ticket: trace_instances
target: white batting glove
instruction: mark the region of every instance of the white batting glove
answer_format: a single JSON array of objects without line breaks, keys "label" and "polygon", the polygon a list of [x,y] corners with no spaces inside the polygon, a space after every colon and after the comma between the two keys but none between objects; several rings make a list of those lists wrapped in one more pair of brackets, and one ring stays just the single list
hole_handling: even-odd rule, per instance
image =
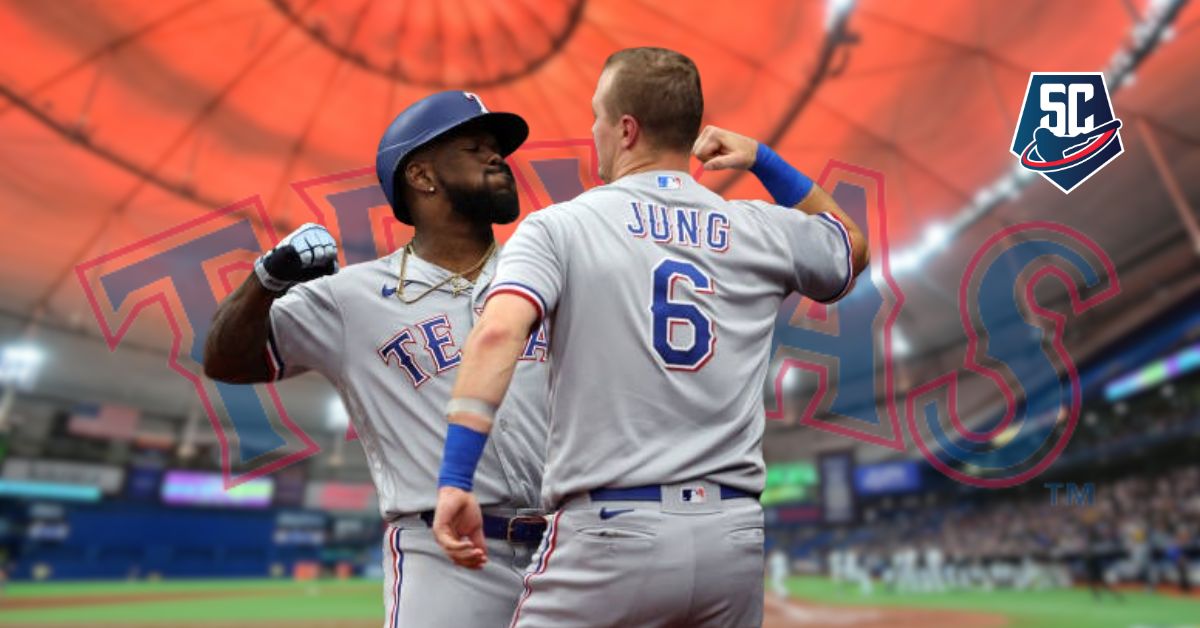
[{"label": "white batting glove", "polygon": [[337,272],[337,244],[326,228],[316,223],[305,223],[278,243],[274,248],[258,258],[255,263],[255,272],[261,284],[270,292],[282,292],[293,285]]}]

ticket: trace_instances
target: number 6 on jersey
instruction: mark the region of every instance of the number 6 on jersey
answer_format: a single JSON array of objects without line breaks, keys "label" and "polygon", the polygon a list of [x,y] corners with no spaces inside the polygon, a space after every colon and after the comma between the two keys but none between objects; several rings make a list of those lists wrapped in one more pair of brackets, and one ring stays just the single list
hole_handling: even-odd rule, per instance
[{"label": "number 6 on jersey", "polygon": [[[716,337],[715,324],[694,304],[672,300],[677,280],[688,280],[697,294],[710,294],[714,292],[713,281],[692,263],[670,259],[665,259],[653,269],[653,298],[650,310],[652,315],[652,341],[654,349],[667,369],[695,371],[703,367],[713,355]],[[679,324],[691,327],[691,342],[684,346],[678,346],[675,342],[675,329]]]}]

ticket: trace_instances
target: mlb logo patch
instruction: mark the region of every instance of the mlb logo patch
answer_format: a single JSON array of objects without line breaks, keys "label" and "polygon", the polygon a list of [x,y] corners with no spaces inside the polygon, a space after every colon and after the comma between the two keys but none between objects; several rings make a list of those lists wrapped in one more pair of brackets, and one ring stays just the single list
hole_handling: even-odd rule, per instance
[{"label": "mlb logo patch", "polygon": [[665,189],[672,190],[681,188],[682,182],[681,177],[672,175],[657,175],[657,187],[660,189]]},{"label": "mlb logo patch", "polygon": [[1020,161],[1021,166],[1040,175],[1067,194],[1096,173],[1124,151],[1119,132],[1121,121],[1115,117],[1103,73],[1053,73],[1033,72],[1030,77],[1021,113],[1010,150]]},{"label": "mlb logo patch", "polygon": [[684,503],[706,503],[706,492],[704,486],[696,486],[698,487],[681,488],[681,498]]}]

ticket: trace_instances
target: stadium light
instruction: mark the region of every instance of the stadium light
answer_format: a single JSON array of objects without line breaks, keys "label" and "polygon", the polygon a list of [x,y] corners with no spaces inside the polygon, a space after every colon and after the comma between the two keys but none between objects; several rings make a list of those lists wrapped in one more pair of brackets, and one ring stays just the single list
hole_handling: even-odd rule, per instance
[{"label": "stadium light", "polygon": [[912,351],[912,346],[899,326],[893,326],[891,336],[892,344],[892,349],[895,355],[902,358],[911,355]]},{"label": "stadium light", "polygon": [[9,345],[0,352],[0,384],[11,386],[27,391],[33,387],[45,361],[45,352],[35,345],[26,343]]},{"label": "stadium light", "polygon": [[948,241],[950,236],[949,228],[945,225],[940,223],[933,223],[926,228],[924,238],[924,243],[927,248],[933,250],[939,249],[944,247]]},{"label": "stadium light", "polygon": [[827,31],[834,30],[835,26],[847,16],[854,4],[855,0],[826,0],[826,16],[825,27]]},{"label": "stadium light", "polygon": [[994,186],[987,186],[979,189],[973,197],[973,203],[976,208],[990,205],[996,197]]},{"label": "stadium light", "polygon": [[1020,189],[1015,177],[1007,176],[999,180],[995,186],[996,195],[1001,199],[1006,200],[1013,200],[1019,195]]},{"label": "stadium light", "polygon": [[340,397],[335,395],[328,400],[325,421],[325,426],[328,431],[335,433],[340,433],[345,432],[349,424],[350,420],[348,413]]},{"label": "stadium light", "polygon": [[921,257],[919,252],[915,250],[904,250],[892,255],[890,260],[891,269],[894,274],[903,274],[909,272],[918,268],[921,262]]},{"label": "stadium light", "polygon": [[344,444],[345,438],[341,435],[346,432],[350,422],[350,418],[340,396],[335,395],[328,400],[325,422],[326,429],[333,434],[332,452],[328,464],[331,468],[341,468],[345,462],[344,455]]},{"label": "stadium light", "polygon": [[1015,180],[1018,185],[1024,185],[1036,178],[1037,174],[1034,172],[1025,168],[1018,163],[1013,166],[1011,174],[1014,176]]}]

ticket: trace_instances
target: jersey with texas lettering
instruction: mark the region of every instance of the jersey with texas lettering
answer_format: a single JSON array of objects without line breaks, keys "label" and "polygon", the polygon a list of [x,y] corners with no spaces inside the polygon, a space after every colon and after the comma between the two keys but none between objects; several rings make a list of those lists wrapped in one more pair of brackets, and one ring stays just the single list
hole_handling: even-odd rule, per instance
[{"label": "jersey with texas lettering", "polygon": [[[447,426],[445,409],[461,358],[461,349],[479,313],[497,264],[494,255],[473,284],[460,279],[449,281],[408,305],[397,296],[401,250],[375,261],[349,266],[339,273],[295,286],[271,306],[272,333],[268,349],[278,378],[310,370],[321,373],[337,387],[364,449],[385,518],[433,509],[436,501],[436,482]],[[547,338],[544,326],[531,336],[514,375],[512,388],[497,412],[497,426],[483,456],[476,479],[476,493],[481,504],[514,508],[537,507],[546,434]],[[407,261],[404,295],[409,301],[451,276],[450,272],[410,254]]]},{"label": "jersey with texas lettering", "polygon": [[528,298],[551,324],[550,429],[543,495],[548,508],[570,494],[603,487],[626,487],[706,479],[758,494],[764,487],[761,441],[764,427],[763,386],[774,322],[781,302],[792,290],[828,303],[849,292],[852,282],[850,241],[846,228],[830,214],[814,215],[760,201],[727,201],[681,172],[647,172],[625,177],[528,216],[505,247],[491,294],[514,293]]}]

